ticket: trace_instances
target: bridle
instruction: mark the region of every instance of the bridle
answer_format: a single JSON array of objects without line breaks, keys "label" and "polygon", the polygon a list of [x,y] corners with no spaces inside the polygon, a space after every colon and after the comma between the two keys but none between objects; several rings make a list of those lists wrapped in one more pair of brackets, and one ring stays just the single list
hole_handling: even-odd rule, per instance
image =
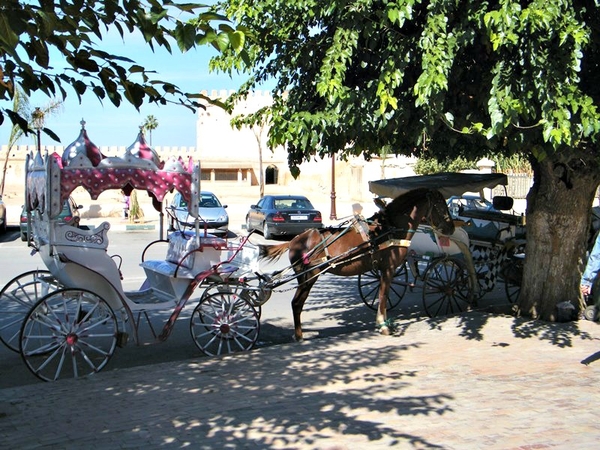
[{"label": "bridle", "polygon": [[[427,213],[423,216],[435,232],[436,231],[440,231],[439,227],[433,223],[433,219],[434,211],[443,219],[439,222],[441,223],[447,222],[451,220],[449,213],[445,204],[443,201],[440,202],[436,200],[443,199],[440,193],[436,191],[430,191],[426,193],[426,198],[428,202],[428,206]],[[441,211],[441,208],[443,204],[443,211]],[[438,197],[437,199],[434,197]]]}]

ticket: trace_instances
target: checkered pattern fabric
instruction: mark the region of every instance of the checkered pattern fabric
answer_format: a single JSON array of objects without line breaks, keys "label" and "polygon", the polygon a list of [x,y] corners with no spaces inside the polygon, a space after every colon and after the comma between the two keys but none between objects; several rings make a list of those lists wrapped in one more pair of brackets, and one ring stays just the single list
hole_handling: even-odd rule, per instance
[{"label": "checkered pattern fabric", "polygon": [[482,295],[492,290],[495,286],[499,279],[501,268],[507,257],[507,248],[502,245],[495,245],[491,243],[475,242],[471,242],[470,247],[480,289],[479,292]]}]

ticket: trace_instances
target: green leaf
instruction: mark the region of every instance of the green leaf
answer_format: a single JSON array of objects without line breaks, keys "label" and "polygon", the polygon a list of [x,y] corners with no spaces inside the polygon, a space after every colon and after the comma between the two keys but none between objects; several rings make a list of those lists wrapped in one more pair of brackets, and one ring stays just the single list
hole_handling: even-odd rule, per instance
[{"label": "green leaf", "polygon": [[7,51],[11,52],[10,51],[16,48],[19,42],[19,37],[13,30],[7,16],[0,14],[0,42],[4,42]]},{"label": "green leaf", "polygon": [[219,33],[217,36],[215,41],[216,47],[219,51],[225,51],[228,47],[230,43],[230,41],[229,34],[225,33]]},{"label": "green leaf", "polygon": [[239,31],[235,31],[229,35],[230,42],[232,47],[235,51],[239,53],[243,48],[245,41],[245,35],[243,32]]},{"label": "green leaf", "polygon": [[186,52],[195,45],[196,35],[196,30],[194,26],[190,24],[178,24],[175,30],[174,34],[177,40],[178,47],[182,52]]}]

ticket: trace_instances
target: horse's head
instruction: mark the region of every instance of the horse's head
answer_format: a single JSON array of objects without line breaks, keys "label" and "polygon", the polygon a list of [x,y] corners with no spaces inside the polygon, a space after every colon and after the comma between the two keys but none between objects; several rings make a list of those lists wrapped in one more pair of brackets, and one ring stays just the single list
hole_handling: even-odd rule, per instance
[{"label": "horse's head", "polygon": [[424,216],[425,220],[435,229],[445,235],[450,235],[454,233],[455,229],[454,221],[450,215],[447,204],[442,194],[437,190],[429,190],[426,195],[428,205],[426,214]]},{"label": "horse's head", "polygon": [[445,199],[439,191],[431,189],[420,188],[408,192],[399,196],[386,206],[385,211],[382,213],[393,226],[400,229],[409,229],[414,231],[422,221],[424,219],[435,229],[446,235],[454,233],[455,228],[446,203]]}]

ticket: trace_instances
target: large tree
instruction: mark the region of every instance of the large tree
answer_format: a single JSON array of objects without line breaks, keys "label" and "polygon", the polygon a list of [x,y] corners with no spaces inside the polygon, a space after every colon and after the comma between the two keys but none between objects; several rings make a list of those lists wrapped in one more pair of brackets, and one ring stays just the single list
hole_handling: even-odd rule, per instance
[{"label": "large tree", "polygon": [[[599,76],[600,10],[597,0],[427,0],[226,0],[221,6],[237,23],[253,30],[249,47],[251,58],[248,83],[239,91],[240,97],[267,79],[275,78],[274,103],[268,113],[270,126],[269,146],[287,145],[290,167],[297,175],[299,164],[316,156],[335,155],[373,155],[388,147],[396,153],[440,158],[463,156],[471,159],[494,152],[509,156],[519,152],[531,161],[535,180],[527,200],[527,256],[518,313],[547,320],[556,320],[556,304],[567,299],[583,307],[578,288],[592,201],[600,180],[598,137],[600,130],[600,83]],[[243,70],[242,59],[230,51],[213,60],[212,65],[224,71]],[[260,119],[250,116],[248,122]]]},{"label": "large tree", "polygon": [[[177,103],[192,109],[199,107],[198,99],[210,100],[199,93],[185,93],[167,80],[156,79],[154,72],[143,67],[128,58],[103,51],[101,41],[111,31],[120,35],[126,46],[129,35],[139,33],[150,47],[162,46],[170,52],[175,44],[182,53],[197,45],[210,44],[219,50],[229,48],[237,54],[243,54],[244,32],[231,27],[226,17],[208,10],[205,5],[167,0],[1,0],[0,5],[0,126],[7,116],[28,133],[27,119],[10,109],[16,86],[27,96],[37,91],[63,100],[68,95],[94,95],[101,100],[107,99],[117,107],[125,100],[138,109],[143,103]],[[55,141],[60,139],[50,130],[44,129]]]}]

